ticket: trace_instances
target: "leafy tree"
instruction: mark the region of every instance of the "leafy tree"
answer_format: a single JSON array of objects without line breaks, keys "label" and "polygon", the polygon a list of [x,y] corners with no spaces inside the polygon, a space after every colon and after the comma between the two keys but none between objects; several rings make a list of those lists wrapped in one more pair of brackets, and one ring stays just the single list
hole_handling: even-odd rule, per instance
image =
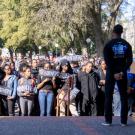
[{"label": "leafy tree", "polygon": [[26,47],[26,51],[33,48],[32,45],[36,46],[36,50],[39,45],[44,46],[53,50],[55,49],[55,44],[58,43],[60,49],[62,48],[67,51],[70,47],[77,48],[78,52],[80,52],[82,48],[87,47],[86,40],[89,37],[95,44],[98,55],[102,55],[102,51],[105,43],[110,36],[112,29],[115,24],[118,14],[120,10],[120,7],[124,0],[111,0],[113,1],[107,0],[0,0],[1,4],[0,5],[0,34],[6,46],[15,50],[21,50],[17,48]]},{"label": "leafy tree", "polygon": [[[27,7],[28,2],[27,0],[23,0],[23,2],[20,0],[2,0],[1,8],[0,13],[0,17],[3,23],[2,22],[2,27],[3,27],[0,31],[1,38],[4,40],[5,46],[9,48],[13,48],[14,50],[14,51],[25,41],[29,41],[29,31],[30,27],[29,20],[30,20],[29,7]],[[27,43],[25,42],[26,43],[25,45],[27,48],[27,44],[30,42]]]}]

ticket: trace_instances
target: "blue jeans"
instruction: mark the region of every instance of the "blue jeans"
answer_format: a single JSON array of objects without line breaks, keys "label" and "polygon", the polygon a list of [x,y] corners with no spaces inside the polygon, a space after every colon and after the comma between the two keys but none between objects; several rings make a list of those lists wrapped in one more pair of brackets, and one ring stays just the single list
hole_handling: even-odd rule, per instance
[{"label": "blue jeans", "polygon": [[26,98],[20,97],[20,101],[21,115],[24,116],[30,116],[32,111],[33,105],[33,98]]},{"label": "blue jeans", "polygon": [[113,110],[114,116],[120,116],[121,110],[121,104],[120,95],[118,91],[115,91],[113,95]]},{"label": "blue jeans", "polygon": [[39,98],[40,112],[40,116],[51,116],[51,115],[53,104],[54,95],[52,91],[46,92],[41,90],[39,93],[38,100]]}]

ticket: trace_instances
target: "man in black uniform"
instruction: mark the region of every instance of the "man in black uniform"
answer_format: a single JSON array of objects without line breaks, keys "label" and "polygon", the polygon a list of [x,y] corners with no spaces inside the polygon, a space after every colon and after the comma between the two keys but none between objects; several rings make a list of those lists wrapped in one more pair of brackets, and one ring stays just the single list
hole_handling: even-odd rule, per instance
[{"label": "man in black uniform", "polygon": [[114,27],[112,37],[113,35],[113,39],[107,43],[104,49],[104,58],[107,65],[106,81],[105,90],[105,123],[101,123],[103,124],[101,125],[110,126],[112,122],[112,105],[114,86],[116,82],[120,93],[121,101],[121,126],[126,126],[127,124],[128,109],[127,94],[127,71],[132,63],[132,49],[129,43],[120,37],[123,32],[123,27],[119,24]]}]

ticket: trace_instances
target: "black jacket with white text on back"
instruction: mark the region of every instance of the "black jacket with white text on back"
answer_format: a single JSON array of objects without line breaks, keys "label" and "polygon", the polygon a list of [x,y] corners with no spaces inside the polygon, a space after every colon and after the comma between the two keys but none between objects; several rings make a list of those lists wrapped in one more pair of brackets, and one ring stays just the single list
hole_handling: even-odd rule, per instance
[{"label": "black jacket with white text on back", "polygon": [[113,74],[122,72],[125,73],[132,63],[133,59],[132,52],[132,48],[130,44],[128,42],[121,38],[116,38],[118,39],[113,39],[109,42],[106,45],[104,49],[104,58],[107,66],[107,70],[109,70],[112,74],[113,72]]}]

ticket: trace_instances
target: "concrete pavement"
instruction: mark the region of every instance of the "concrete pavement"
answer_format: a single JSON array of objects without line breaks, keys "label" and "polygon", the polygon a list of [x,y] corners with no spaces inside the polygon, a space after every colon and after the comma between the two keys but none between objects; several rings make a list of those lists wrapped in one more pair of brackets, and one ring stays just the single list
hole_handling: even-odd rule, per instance
[{"label": "concrete pavement", "polygon": [[134,120],[131,118],[129,118],[129,126],[125,127],[121,127],[120,125],[120,121],[119,117],[115,117],[113,120],[113,125],[110,127],[105,127],[100,124],[104,121],[104,117],[0,117],[0,135],[134,135],[135,133],[135,120]]}]

